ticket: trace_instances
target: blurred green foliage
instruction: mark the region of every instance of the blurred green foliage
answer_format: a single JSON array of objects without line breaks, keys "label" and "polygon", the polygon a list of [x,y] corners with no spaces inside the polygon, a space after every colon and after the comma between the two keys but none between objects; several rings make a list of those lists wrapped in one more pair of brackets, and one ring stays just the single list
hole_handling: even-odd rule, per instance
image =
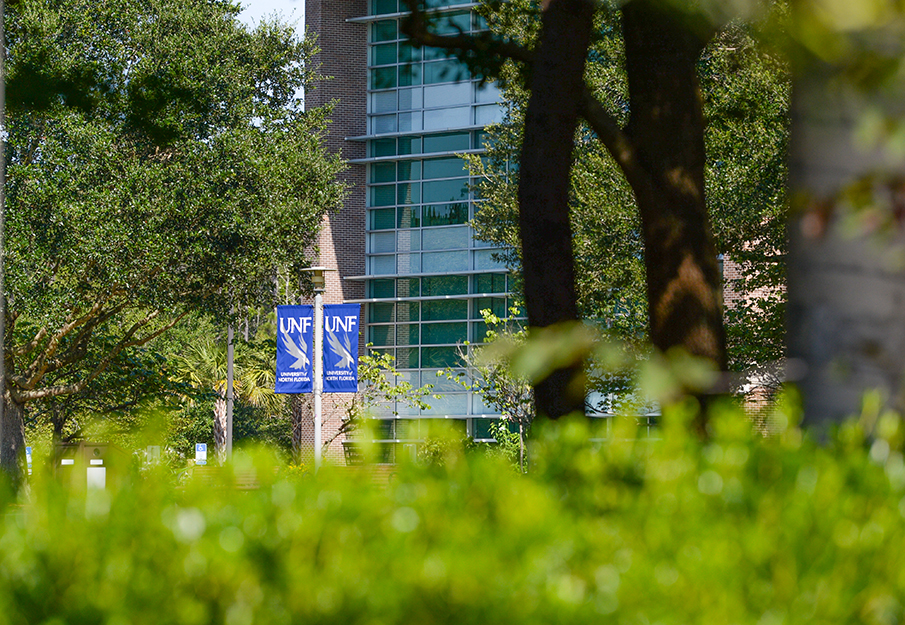
[{"label": "blurred green foliage", "polygon": [[[603,443],[586,420],[536,424],[531,473],[521,476],[497,457],[445,449],[443,463],[402,465],[387,485],[376,484],[366,472],[327,466],[316,476],[291,477],[273,470],[277,460],[266,453],[241,455],[218,476],[192,480],[180,489],[153,471],[102,491],[71,491],[37,469],[28,495],[6,500],[0,524],[0,622],[5,623],[453,623],[751,623],[900,623],[905,593],[905,462],[902,455],[903,423],[867,401],[861,420],[842,427],[820,445],[792,424],[796,411],[781,404],[774,417],[786,425],[776,437],[761,439],[734,407],[717,408],[711,422],[713,436],[706,444],[686,433],[693,401],[666,409],[659,437],[637,437],[628,420],[617,420]],[[249,474],[256,475],[257,489],[234,489]]]}]

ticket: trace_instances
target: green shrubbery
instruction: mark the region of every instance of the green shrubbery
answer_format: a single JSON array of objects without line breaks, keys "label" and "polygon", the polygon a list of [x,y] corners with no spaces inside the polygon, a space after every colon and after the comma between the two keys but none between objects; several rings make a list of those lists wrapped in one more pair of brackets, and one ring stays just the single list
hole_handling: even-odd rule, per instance
[{"label": "green shrubbery", "polygon": [[866,412],[861,424],[847,425],[821,446],[791,426],[769,440],[759,438],[734,408],[713,415],[713,439],[703,444],[685,434],[686,409],[669,409],[656,438],[642,438],[620,425],[605,443],[593,443],[586,422],[538,423],[527,476],[488,454],[444,452],[444,464],[401,466],[387,486],[376,485],[366,472],[326,466],[318,476],[289,479],[273,470],[274,459],[265,454],[238,457],[233,470],[243,475],[256,470],[259,489],[243,491],[232,488],[228,470],[214,483],[196,480],[179,489],[150,473],[104,491],[83,493],[37,475],[28,494],[7,502],[0,538],[0,623],[368,623],[800,623],[901,623],[905,598],[905,464],[902,453],[903,425],[899,420]]}]

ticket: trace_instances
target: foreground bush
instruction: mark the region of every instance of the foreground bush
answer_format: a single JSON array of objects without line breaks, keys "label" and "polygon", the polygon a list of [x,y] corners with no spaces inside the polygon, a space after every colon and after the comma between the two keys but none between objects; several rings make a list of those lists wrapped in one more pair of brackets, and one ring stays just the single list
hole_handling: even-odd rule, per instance
[{"label": "foreground bush", "polygon": [[557,423],[537,433],[530,475],[524,476],[491,458],[448,454],[443,467],[401,467],[388,486],[375,485],[365,474],[326,468],[315,478],[283,481],[266,456],[256,457],[259,489],[244,491],[199,481],[176,489],[148,475],[111,491],[78,493],[38,479],[26,501],[7,505],[0,538],[0,623],[343,623],[762,623],[901,623],[905,598],[905,466],[901,452],[902,424],[891,418],[845,428],[828,444],[817,446],[792,427],[768,441],[752,437],[748,424],[731,410],[713,418],[714,439],[704,445],[684,435],[682,410],[665,415],[666,428],[653,440],[615,431],[608,442],[593,444],[583,423]]}]

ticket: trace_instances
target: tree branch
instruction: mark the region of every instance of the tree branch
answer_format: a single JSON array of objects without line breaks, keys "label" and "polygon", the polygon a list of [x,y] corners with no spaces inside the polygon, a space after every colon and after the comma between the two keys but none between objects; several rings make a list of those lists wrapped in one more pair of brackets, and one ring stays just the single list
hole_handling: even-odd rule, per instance
[{"label": "tree branch", "polygon": [[[417,0],[402,0],[412,13],[402,23],[402,30],[416,45],[434,47],[450,50],[469,51],[484,55],[493,54],[532,65],[535,58],[534,51],[512,41],[499,39],[492,33],[487,31],[471,35],[461,33],[454,35],[439,35],[428,30],[428,15],[417,6]],[[638,161],[636,148],[628,134],[621,128],[616,120],[585,85],[580,95],[580,114],[596,134],[630,181],[650,185],[649,174]]]},{"label": "tree branch", "polygon": [[485,31],[471,35],[461,33],[454,35],[439,35],[429,31],[428,26],[428,15],[417,6],[417,0],[402,0],[410,11],[410,15],[403,20],[401,30],[418,47],[424,46],[435,47],[449,50],[470,51],[486,55],[495,54],[508,59],[529,63],[533,61],[534,55],[533,51],[513,41],[499,38],[489,31]]},{"label": "tree branch", "polygon": [[172,320],[157,330],[139,339],[132,338],[138,331],[159,316],[161,310],[156,310],[149,313],[141,320],[134,323],[119,342],[113,347],[89,375],[81,380],[70,384],[58,385],[37,390],[31,390],[19,391],[14,388],[10,388],[11,393],[17,402],[22,403],[44,398],[61,396],[80,392],[106,370],[114,359],[126,348],[142,346],[172,328],[188,314],[188,310],[183,311]]},{"label": "tree branch", "polygon": [[15,384],[21,388],[32,389],[46,373],[47,361],[55,355],[60,343],[70,332],[88,322],[96,316],[110,298],[107,296],[94,304],[87,313],[75,319],[70,316],[71,321],[63,325],[57,333],[53,335],[45,348],[30,365],[23,374],[12,379]]},{"label": "tree branch", "polygon": [[580,112],[582,116],[606,148],[622,171],[633,188],[638,188],[636,184],[650,186],[651,182],[650,174],[639,161],[636,147],[631,137],[624,129],[620,128],[616,120],[604,107],[586,85],[580,95]]}]

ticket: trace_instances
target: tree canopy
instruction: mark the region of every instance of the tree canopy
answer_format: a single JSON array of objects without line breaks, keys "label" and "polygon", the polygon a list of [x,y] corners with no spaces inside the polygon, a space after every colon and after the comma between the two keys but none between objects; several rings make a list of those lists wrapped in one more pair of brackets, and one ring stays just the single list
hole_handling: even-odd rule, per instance
[{"label": "tree canopy", "polygon": [[[324,212],[339,208],[345,189],[335,178],[343,163],[322,148],[326,111],[302,109],[299,92],[312,78],[312,41],[300,41],[289,26],[267,22],[250,31],[236,19],[238,8],[227,1],[119,0],[50,2],[37,0],[17,3],[8,14],[9,76],[14,99],[9,114],[6,276],[7,308],[6,368],[7,390],[2,463],[11,471],[21,444],[21,407],[25,402],[82,391],[122,354],[160,335],[189,313],[202,312],[225,318],[232,307],[272,303],[274,271],[278,266],[304,266]],[[61,89],[28,91],[45,72],[57,77]],[[70,95],[69,84],[78,82],[77,97]]]},{"label": "tree canopy", "polygon": [[[414,12],[404,28],[417,44],[452,49],[472,70],[492,78],[505,77],[509,61],[521,68],[516,83],[527,89],[518,159],[518,234],[521,247],[532,252],[522,256],[528,325],[540,327],[578,320],[576,252],[587,251],[576,243],[596,228],[575,232],[582,195],[601,205],[619,208],[633,203],[636,208],[614,233],[638,233],[620,237],[616,245],[628,266],[643,258],[644,278],[643,299],[627,294],[631,301],[646,300],[647,333],[653,346],[665,353],[678,348],[723,370],[729,367],[721,301],[722,284],[707,184],[716,170],[707,165],[715,144],[706,137],[707,121],[702,103],[706,76],[701,76],[701,62],[731,36],[722,10],[707,3],[690,7],[658,0],[633,0],[620,4],[579,0],[551,0],[542,3],[489,1],[482,3],[491,30],[477,35],[442,35],[431,25],[435,15],[413,0],[405,1]],[[582,409],[580,365],[559,369],[535,387],[539,412],[554,417]],[[621,298],[617,290],[606,288],[605,281],[586,290],[605,294],[603,304],[613,309]],[[783,127],[758,138],[762,142],[783,138]],[[732,61],[745,67],[758,58],[738,54]],[[600,179],[617,183],[599,193]],[[596,175],[615,165],[619,175]]]},{"label": "tree canopy", "polygon": [[[706,120],[706,197],[718,251],[744,267],[740,283],[728,286],[751,297],[728,312],[729,358],[732,368],[742,369],[782,358],[783,297],[784,264],[780,262],[785,245],[785,186],[789,93],[789,72],[784,61],[755,38],[756,26],[735,24],[721,31],[707,46],[698,64]],[[580,127],[574,144],[570,196],[577,294],[580,315],[598,322],[612,334],[639,349],[644,344],[648,323],[640,217],[631,188],[614,161],[586,124]],[[522,255],[519,237],[517,190],[519,178],[518,161],[526,99],[524,67],[512,66],[500,72],[510,106],[506,122],[490,129],[487,154],[469,157],[472,173],[479,175],[480,196],[485,199],[473,223],[480,238],[507,246],[501,256],[518,270]],[[598,16],[599,36],[588,55],[586,79],[617,118],[627,118],[627,99],[622,36],[613,13]],[[528,41],[537,34],[526,23],[520,27],[490,11],[488,22]]]}]

